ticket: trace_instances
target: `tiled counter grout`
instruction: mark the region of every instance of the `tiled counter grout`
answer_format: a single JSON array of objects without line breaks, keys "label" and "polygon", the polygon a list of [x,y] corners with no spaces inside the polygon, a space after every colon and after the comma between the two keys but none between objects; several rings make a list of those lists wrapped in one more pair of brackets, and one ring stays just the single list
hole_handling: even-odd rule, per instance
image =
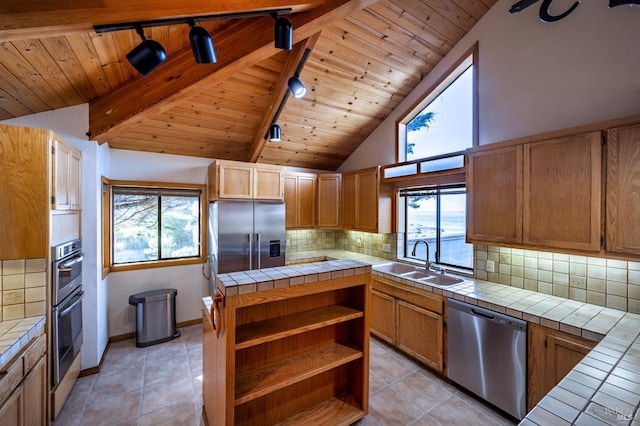
[{"label": "tiled counter grout", "polygon": [[45,316],[39,316],[21,319],[5,321],[0,321],[0,370],[2,370],[7,363],[15,355],[35,336],[40,329],[44,328],[45,322]]}]

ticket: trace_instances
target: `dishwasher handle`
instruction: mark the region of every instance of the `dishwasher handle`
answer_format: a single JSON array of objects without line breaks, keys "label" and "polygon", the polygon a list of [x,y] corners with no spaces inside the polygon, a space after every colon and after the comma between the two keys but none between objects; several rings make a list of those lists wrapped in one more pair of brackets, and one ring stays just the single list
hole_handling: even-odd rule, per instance
[{"label": "dishwasher handle", "polygon": [[527,328],[526,321],[504,314],[475,305],[449,298],[447,301],[447,309],[452,310],[457,310],[472,316],[478,317],[484,320],[494,322],[498,324],[516,329],[520,331],[526,332]]},{"label": "dishwasher handle", "polygon": [[495,316],[484,312],[482,312],[472,308],[470,310],[473,315],[479,316],[485,318],[489,320],[494,320]]}]

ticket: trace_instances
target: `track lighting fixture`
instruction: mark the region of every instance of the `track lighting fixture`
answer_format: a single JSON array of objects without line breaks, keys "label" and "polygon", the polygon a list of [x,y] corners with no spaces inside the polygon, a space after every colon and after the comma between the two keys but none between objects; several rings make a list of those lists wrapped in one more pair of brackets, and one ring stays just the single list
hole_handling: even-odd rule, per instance
[{"label": "track lighting fixture", "polygon": [[191,27],[189,34],[190,42],[195,60],[196,63],[201,64],[215,63],[217,60],[212,38],[209,32],[204,28],[200,26],[196,26],[194,20],[190,20],[189,24]]},{"label": "track lighting fixture", "polygon": [[269,140],[272,142],[280,142],[281,140],[281,129],[279,125],[274,123],[270,126],[269,133]]},{"label": "track lighting fixture", "polygon": [[304,96],[306,92],[306,88],[297,76],[292,76],[288,81],[288,86],[291,92],[295,98],[300,98]]},{"label": "track lighting fixture", "polygon": [[146,39],[142,26],[137,26],[136,30],[143,41],[126,55],[127,59],[135,69],[143,75],[146,76],[154,70],[160,65],[165,62],[167,56],[165,50],[159,42],[150,39]]},{"label": "track lighting fixture", "polygon": [[167,55],[165,49],[157,41],[145,39],[143,28],[158,26],[178,25],[188,23],[191,27],[189,34],[190,42],[196,63],[215,63],[217,60],[211,35],[205,28],[195,25],[195,22],[221,20],[226,20],[272,16],[276,19],[275,28],[275,48],[292,50],[292,23],[287,19],[280,16],[292,13],[292,8],[244,12],[224,14],[162,19],[99,25],[94,26],[95,33],[101,33],[135,29],[142,39],[142,43],[137,46],[125,56],[135,69],[145,76],[149,74],[166,60]]},{"label": "track lighting fixture", "polygon": [[279,18],[276,16],[274,16],[276,20],[275,24],[274,39],[274,43],[276,48],[287,50],[292,50],[293,33],[293,29],[292,24],[288,19],[284,18]]}]

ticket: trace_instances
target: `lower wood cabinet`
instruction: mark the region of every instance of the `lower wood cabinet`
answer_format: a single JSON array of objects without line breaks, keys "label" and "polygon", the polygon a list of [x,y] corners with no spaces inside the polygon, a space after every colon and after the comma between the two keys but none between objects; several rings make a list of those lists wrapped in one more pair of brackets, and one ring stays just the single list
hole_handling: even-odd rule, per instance
[{"label": "lower wood cabinet", "polygon": [[436,294],[431,294],[404,286],[383,278],[375,277],[372,281],[371,310],[370,330],[372,334],[387,342],[420,361],[441,374],[444,370],[444,298]]},{"label": "lower wood cabinet", "polygon": [[528,388],[527,405],[529,411],[580,362],[585,355],[589,353],[597,343],[581,337],[544,327],[534,323],[529,323],[528,340]]},{"label": "lower wood cabinet", "polygon": [[47,413],[47,397],[48,393],[46,359],[45,355],[46,341],[46,336],[42,334],[32,340],[20,354],[12,359],[0,373],[0,425],[6,426],[37,425],[43,425],[48,424]]}]

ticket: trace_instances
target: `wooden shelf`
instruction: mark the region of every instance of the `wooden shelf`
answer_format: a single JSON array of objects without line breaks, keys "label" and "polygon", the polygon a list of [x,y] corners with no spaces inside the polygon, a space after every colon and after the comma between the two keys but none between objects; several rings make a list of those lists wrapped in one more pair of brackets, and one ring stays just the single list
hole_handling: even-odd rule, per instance
[{"label": "wooden shelf", "polygon": [[252,370],[236,374],[235,406],[237,406],[263,396],[269,393],[293,384],[363,357],[362,350],[356,349],[336,343],[332,343]]},{"label": "wooden shelf", "polygon": [[349,425],[364,417],[364,413],[362,409],[358,408],[358,403],[351,395],[347,394],[342,396],[332,398],[321,403],[293,416],[286,420],[277,424],[277,426],[298,426],[307,425],[311,426],[324,425],[336,426]]},{"label": "wooden shelf", "polygon": [[321,308],[276,318],[255,323],[248,324],[237,328],[236,337],[236,350],[238,350],[301,333],[317,329],[358,318],[363,316],[363,312],[359,310],[340,305],[334,305]]}]

